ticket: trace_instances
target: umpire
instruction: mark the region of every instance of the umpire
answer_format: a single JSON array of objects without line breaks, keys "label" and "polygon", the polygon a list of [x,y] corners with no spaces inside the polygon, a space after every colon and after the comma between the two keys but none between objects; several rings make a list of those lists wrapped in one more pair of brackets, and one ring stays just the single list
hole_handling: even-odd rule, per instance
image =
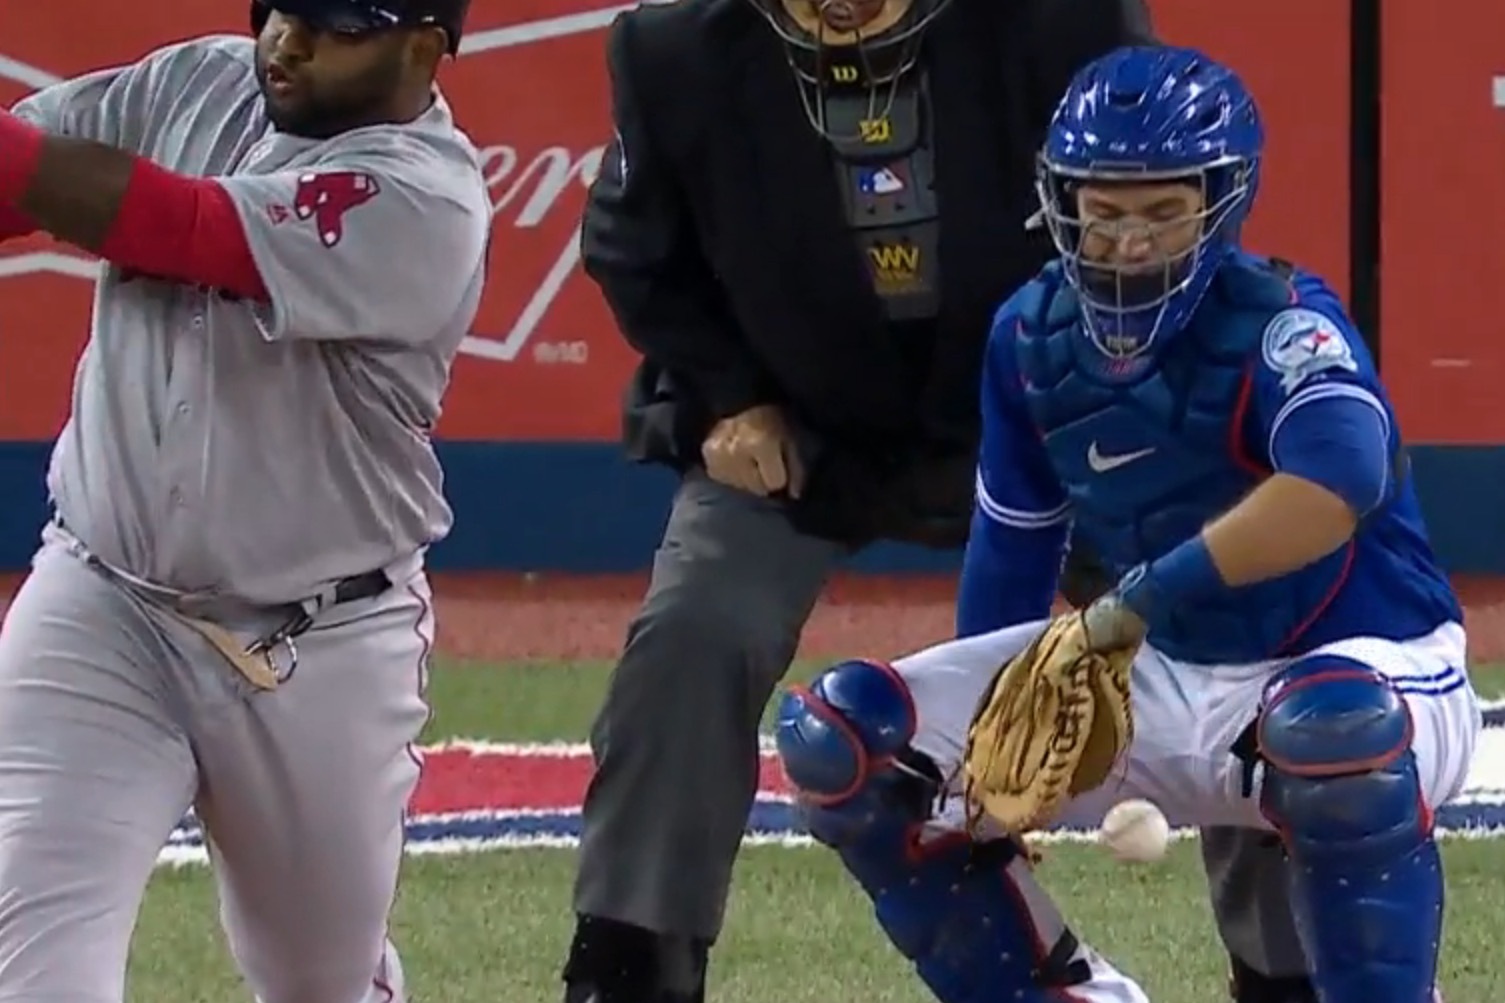
[{"label": "umpire", "polygon": [[[700,1003],[708,950],[721,928],[731,873],[757,784],[759,720],[830,572],[844,557],[879,539],[961,548],[972,515],[980,361],[993,310],[1050,256],[1048,241],[1024,228],[1034,210],[1033,161],[1055,103],[1080,65],[1150,32],[1140,0],[682,0],[637,8],[616,20],[607,43],[616,136],[590,194],[583,234],[583,262],[642,361],[627,394],[624,435],[631,458],[674,468],[681,479],[647,590],[591,736],[597,769],[585,799],[583,840],[574,902],[579,921],[564,972],[567,1003]],[[1222,931],[1239,956],[1268,971],[1303,972],[1300,952],[1269,958],[1270,930],[1294,943],[1278,851],[1250,833],[1227,832],[1209,860]],[[1243,1003],[1290,1003],[1306,983],[1269,981],[1243,965]],[[1090,591],[1084,561],[1066,577],[1076,592]]]}]

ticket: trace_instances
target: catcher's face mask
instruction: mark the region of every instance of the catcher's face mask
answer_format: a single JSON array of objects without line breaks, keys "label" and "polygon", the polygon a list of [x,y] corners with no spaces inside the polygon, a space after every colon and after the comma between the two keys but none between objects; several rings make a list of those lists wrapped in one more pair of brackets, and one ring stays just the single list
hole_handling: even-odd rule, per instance
[{"label": "catcher's face mask", "polygon": [[924,31],[949,5],[952,0],[750,0],[783,41],[787,59],[799,79],[807,116],[820,134],[833,139],[825,126],[823,110],[826,93],[833,88],[867,88],[876,118],[883,115],[893,101],[896,81],[916,64]]},{"label": "catcher's face mask", "polygon": [[[1057,106],[1039,159],[1037,180],[1043,218],[1060,254],[1067,278],[1080,295],[1085,331],[1113,369],[1124,363],[1147,364],[1158,341],[1185,328],[1226,257],[1234,251],[1257,190],[1264,132],[1252,96],[1233,72],[1197,50],[1164,46],[1121,47],[1080,69]],[[1111,189],[1149,191],[1151,199],[1108,197],[1096,200],[1104,209],[1094,217],[1081,194]],[[1104,226],[1109,223],[1139,227],[1133,238]],[[1172,190],[1177,184],[1196,193],[1181,199]],[[1164,194],[1171,199],[1161,206],[1152,203]]]},{"label": "catcher's face mask", "polygon": [[1241,203],[1245,193],[1241,185],[1227,183],[1213,172],[1147,178],[1089,174],[1075,175],[1043,169],[1041,195],[1044,219],[1073,283],[1091,315],[1089,334],[1107,358],[1126,359],[1138,357],[1163,330],[1166,308],[1183,296],[1219,257],[1214,240],[1231,208]]},{"label": "catcher's face mask", "polygon": [[1110,304],[1112,309],[1135,310],[1156,305],[1184,283],[1205,226],[1206,212],[1202,185],[1195,180],[1152,183],[1110,184],[1080,183],[1074,190],[1075,219],[1055,220],[1065,227],[1077,227],[1076,259],[1079,263],[1085,299]]}]

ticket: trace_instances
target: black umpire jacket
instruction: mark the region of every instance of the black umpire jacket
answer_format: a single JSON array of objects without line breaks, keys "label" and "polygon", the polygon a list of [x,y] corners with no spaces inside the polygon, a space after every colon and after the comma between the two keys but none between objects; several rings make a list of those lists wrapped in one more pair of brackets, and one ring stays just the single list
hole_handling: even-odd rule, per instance
[{"label": "black umpire jacket", "polygon": [[[1045,234],[1024,229],[1035,208],[1033,164],[1055,105],[1080,66],[1115,47],[1151,37],[1142,0],[954,0],[929,28],[921,58],[931,86],[942,293],[928,367],[915,367],[892,335],[845,219],[829,150],[807,120],[781,42],[748,0],[683,0],[640,7],[618,17],[609,34],[608,55],[616,136],[589,194],[582,237],[583,267],[599,286],[625,337],[645,357],[626,392],[624,437],[629,457],[684,469],[699,463],[700,444],[714,421],[761,403],[780,403],[799,428],[810,481],[790,515],[802,529],[857,545],[884,537],[959,546],[971,514],[981,357],[994,310],[1052,254]],[[934,539],[904,512],[937,515]]]}]

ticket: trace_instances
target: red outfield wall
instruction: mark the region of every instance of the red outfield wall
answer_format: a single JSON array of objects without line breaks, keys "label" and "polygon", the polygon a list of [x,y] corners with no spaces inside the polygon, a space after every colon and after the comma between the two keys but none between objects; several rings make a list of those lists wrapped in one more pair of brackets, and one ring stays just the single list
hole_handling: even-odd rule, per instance
[{"label": "red outfield wall", "polygon": [[[467,529],[467,559],[509,565],[592,566],[592,547],[605,568],[642,564],[661,516],[664,482],[619,469],[613,446],[620,389],[632,360],[578,266],[575,228],[584,193],[610,133],[602,53],[603,29],[616,9],[595,0],[474,0],[466,50],[442,80],[462,122],[484,152],[496,213],[490,285],[441,424],[458,507],[477,506],[487,519]],[[1492,75],[1505,69],[1493,41],[1505,35],[1505,10],[1492,0],[1458,0],[1448,19],[1428,19],[1420,5],[1386,4],[1383,315],[1387,374],[1413,442],[1477,446],[1505,444],[1505,410],[1487,403],[1505,362],[1505,341],[1492,330],[1505,296],[1505,254],[1496,241],[1505,224],[1497,180],[1505,119],[1491,103]],[[1233,12],[1207,0],[1151,0],[1162,36],[1205,48],[1240,67],[1263,104],[1271,143],[1264,188],[1250,231],[1252,244],[1324,273],[1343,292],[1348,278],[1348,3],[1272,0]],[[28,547],[37,511],[39,464],[65,413],[70,378],[88,317],[91,261],[70,250],[37,239],[0,247],[0,488],[21,507],[13,517]],[[156,0],[120,20],[98,0],[0,4],[0,102],[8,103],[49,79],[135,58],[153,45],[207,31],[244,31],[242,0]],[[0,564],[13,564],[18,551],[7,538],[12,520],[0,511]],[[1457,472],[1430,475],[1430,496],[1448,501]],[[1462,539],[1459,553],[1497,550],[1505,567],[1505,542]],[[1466,460],[1499,464],[1492,451]],[[591,498],[603,499],[610,511],[591,511]],[[610,526],[581,536],[578,526]]]}]

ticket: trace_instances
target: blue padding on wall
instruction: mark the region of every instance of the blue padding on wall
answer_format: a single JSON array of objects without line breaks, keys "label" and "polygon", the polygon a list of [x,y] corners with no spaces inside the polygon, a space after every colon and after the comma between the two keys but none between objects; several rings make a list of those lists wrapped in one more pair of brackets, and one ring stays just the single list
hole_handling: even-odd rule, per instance
[{"label": "blue padding on wall", "polygon": [[1411,452],[1414,475],[1434,547],[1448,571],[1463,574],[1505,574],[1505,447],[1487,446],[1454,447],[1415,447]]},{"label": "blue padding on wall", "polygon": [[[441,444],[441,457],[448,475],[446,491],[456,512],[456,529],[433,556],[435,569],[549,570],[585,573],[635,571],[647,568],[663,530],[675,484],[674,476],[664,469],[627,463],[613,443],[498,443],[454,442]],[[887,544],[860,554],[848,564],[853,570],[890,572],[952,572],[959,567],[959,555]]]},{"label": "blue padding on wall", "polygon": [[[437,571],[528,570],[586,573],[637,571],[647,568],[664,523],[675,481],[666,471],[625,463],[613,443],[502,443],[448,442],[439,446],[447,474],[446,491],[456,511],[457,524],[449,539],[434,549],[432,565]],[[1437,550],[1451,572],[1505,574],[1505,447],[1423,447],[1413,450],[1414,470]],[[36,542],[38,530],[47,515],[44,480],[49,444],[0,442],[0,570],[24,569]],[[884,544],[864,552],[848,564],[853,571],[889,573],[955,573],[959,555]]]},{"label": "blue padding on wall", "polygon": [[39,540],[40,529],[48,516],[45,476],[52,447],[50,443],[22,442],[0,442],[0,571],[15,571],[25,569]]}]

